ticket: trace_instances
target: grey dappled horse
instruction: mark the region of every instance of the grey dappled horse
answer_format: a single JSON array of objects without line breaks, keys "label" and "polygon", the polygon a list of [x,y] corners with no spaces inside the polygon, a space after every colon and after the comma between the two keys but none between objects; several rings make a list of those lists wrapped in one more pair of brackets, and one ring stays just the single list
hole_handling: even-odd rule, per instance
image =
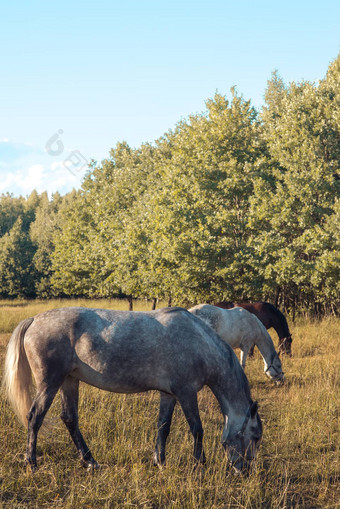
[{"label": "grey dappled horse", "polygon": [[[291,347],[292,343],[292,336],[290,332],[286,318],[283,313],[272,304],[267,302],[243,303],[245,302],[224,302],[226,301],[213,304],[216,306],[223,309],[231,309],[235,307],[242,307],[257,317],[267,329],[274,328],[278,335],[279,339],[279,351],[290,356],[292,355]],[[253,356],[253,347],[249,352],[249,356]]]},{"label": "grey dappled horse", "polygon": [[[165,446],[176,401],[179,401],[194,437],[194,457],[202,464],[205,460],[202,442],[203,432],[197,401],[197,393],[205,385],[209,386],[219,402],[224,418],[222,442],[235,469],[249,468],[262,434],[261,420],[257,412],[257,403],[251,400],[248,381],[233,351],[208,326],[182,308],[169,308],[148,312],[116,311],[70,307],[48,311],[23,321],[17,326],[9,342],[5,365],[4,382],[7,394],[17,414],[28,429],[28,437],[26,459],[33,471],[37,468],[36,457],[37,434],[45,416],[59,388],[62,408],[61,416],[80,454],[83,464],[91,470],[98,466],[84,440],[78,426],[78,386],[81,381],[104,390],[120,393],[135,393],[153,390],[160,390],[160,405],[154,463],[160,466],[165,463]],[[37,385],[36,395],[32,403],[30,393],[31,370]]]},{"label": "grey dappled horse", "polygon": [[265,327],[255,315],[242,308],[237,307],[229,309],[224,309],[208,304],[199,304],[188,310],[190,312],[211,326],[216,333],[227,343],[234,349],[239,347],[241,351],[241,366],[245,369],[247,354],[255,344],[258,348],[264,361],[264,371],[267,376],[278,383],[282,383],[284,379],[281,362],[276,351],[272,340]]}]

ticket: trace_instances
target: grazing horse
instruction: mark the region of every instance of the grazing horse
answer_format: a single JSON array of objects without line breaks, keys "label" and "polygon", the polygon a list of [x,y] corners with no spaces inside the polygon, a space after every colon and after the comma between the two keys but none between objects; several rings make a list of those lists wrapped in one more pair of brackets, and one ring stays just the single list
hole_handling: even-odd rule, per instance
[{"label": "grazing horse", "polygon": [[[286,318],[280,310],[270,303],[266,302],[245,303],[225,302],[220,302],[213,305],[223,309],[230,309],[236,307],[241,307],[253,314],[260,320],[267,329],[274,328],[278,335],[279,339],[279,352],[281,352],[291,356],[291,350],[292,338]],[[252,355],[253,351],[248,353]]]},{"label": "grazing horse", "polygon": [[[238,471],[249,468],[254,457],[262,434],[262,425],[257,409],[257,403],[251,400],[248,381],[232,349],[221,340],[211,328],[182,308],[167,308],[149,312],[136,312],[70,307],[51,310],[22,321],[14,331],[9,342],[5,363],[4,382],[7,395],[19,417],[28,429],[26,460],[33,472],[37,469],[36,454],[37,433],[58,390],[61,394],[61,416],[79,452],[83,464],[90,470],[98,467],[78,427],[78,386],[81,381],[104,390],[120,393],[137,393],[152,390],[160,390],[160,405],[158,421],[158,431],[154,455],[154,464],[160,466],[165,463],[165,448],[176,400],[180,403],[194,438],[194,458],[202,464],[205,460],[202,442],[203,432],[197,401],[197,393],[204,385],[208,385],[219,402],[224,419],[222,443],[234,468]],[[32,403],[30,393],[31,371],[35,377],[37,389]]]},{"label": "grazing horse", "polygon": [[189,309],[189,311],[212,327],[217,334],[227,343],[233,348],[241,348],[241,366],[245,368],[247,355],[251,347],[256,345],[259,349],[264,361],[264,370],[266,375],[277,382],[284,382],[284,374],[282,370],[281,362],[277,354],[272,340],[266,329],[256,316],[241,308],[223,309],[207,304],[201,304]]}]

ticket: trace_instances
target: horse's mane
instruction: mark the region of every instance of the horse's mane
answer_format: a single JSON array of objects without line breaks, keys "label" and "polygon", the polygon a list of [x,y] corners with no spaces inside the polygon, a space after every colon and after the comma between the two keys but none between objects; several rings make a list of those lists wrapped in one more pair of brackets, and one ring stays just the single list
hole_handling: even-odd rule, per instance
[{"label": "horse's mane", "polygon": [[188,311],[191,316],[195,318],[199,322],[201,326],[205,327],[210,336],[214,341],[215,345],[217,346],[223,357],[233,371],[237,380],[241,387],[243,387],[249,400],[251,400],[251,396],[250,392],[249,383],[247,378],[236,355],[231,346],[222,339],[209,324],[206,320],[193,314]]},{"label": "horse's mane", "polygon": [[282,321],[283,325],[286,329],[287,330],[287,334],[290,334],[288,323],[286,318],[284,314],[276,307],[272,304],[267,302],[262,302],[262,304],[266,307],[275,315]]},{"label": "horse's mane", "polygon": [[248,380],[238,360],[236,355],[231,347],[226,342],[222,340],[219,336],[205,321],[191,313],[187,309],[180,307],[169,307],[160,309],[162,312],[168,314],[176,312],[182,312],[188,314],[192,318],[196,320],[202,328],[206,328],[206,332],[208,332],[210,337],[214,342],[234,373],[238,383],[243,387],[246,393],[247,397],[251,400],[250,390]]},{"label": "horse's mane", "polygon": [[182,307],[178,306],[173,306],[175,307],[169,307],[161,308],[161,311],[168,314],[174,312],[182,311],[190,314],[188,310]]}]

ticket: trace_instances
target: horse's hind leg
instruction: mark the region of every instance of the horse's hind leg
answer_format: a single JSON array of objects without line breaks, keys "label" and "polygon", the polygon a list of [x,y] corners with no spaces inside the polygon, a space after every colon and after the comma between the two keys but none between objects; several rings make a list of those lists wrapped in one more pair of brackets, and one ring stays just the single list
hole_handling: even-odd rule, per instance
[{"label": "horse's hind leg", "polygon": [[205,456],[203,448],[203,429],[200,417],[198,408],[197,395],[197,391],[185,391],[181,390],[180,392],[176,394],[178,400],[182,408],[189,425],[192,434],[194,438],[194,455],[195,459],[201,463],[205,463]]},{"label": "horse's hind leg", "polygon": [[245,369],[247,356],[248,354],[248,349],[244,347],[243,346],[240,352],[240,362],[243,369],[244,371]]},{"label": "horse's hind leg", "polygon": [[174,396],[167,394],[163,392],[160,392],[160,405],[158,421],[158,431],[154,455],[154,465],[160,466],[165,464],[165,451],[166,441],[170,431],[171,422],[174,409],[176,403],[176,399]]},{"label": "horse's hind leg", "polygon": [[36,396],[33,401],[31,408],[27,416],[28,424],[28,433],[26,455],[26,461],[31,467],[32,473],[37,469],[36,456],[36,448],[38,432],[43,422],[43,420],[59,388],[59,385],[49,386],[45,384],[41,384],[38,388]]},{"label": "horse's hind leg", "polygon": [[79,429],[78,422],[78,410],[79,388],[79,381],[71,376],[67,376],[60,389],[62,411],[61,414],[61,418],[65,424],[76,447],[79,452],[83,464],[90,470],[98,467],[97,463],[92,456],[91,452],[87,446]]}]

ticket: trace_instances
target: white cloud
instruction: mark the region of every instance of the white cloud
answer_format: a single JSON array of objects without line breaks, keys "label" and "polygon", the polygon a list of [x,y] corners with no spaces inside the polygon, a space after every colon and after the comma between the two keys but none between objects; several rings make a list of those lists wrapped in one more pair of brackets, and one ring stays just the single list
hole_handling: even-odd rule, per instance
[{"label": "white cloud", "polygon": [[40,193],[46,190],[50,195],[58,190],[62,195],[68,192],[75,188],[79,188],[86,171],[88,160],[78,150],[70,151],[64,150],[59,157],[52,156],[48,154],[44,150],[37,147],[31,147],[23,143],[15,143],[9,142],[7,138],[0,139],[2,143],[0,151],[0,193],[12,193],[17,196],[21,194],[25,196],[29,194],[35,189]]},{"label": "white cloud", "polygon": [[50,195],[57,191],[64,193],[68,192],[73,188],[79,188],[81,184],[82,175],[73,175],[64,167],[62,163],[54,163],[49,166],[45,166],[41,164],[34,164],[25,169],[8,172],[5,176],[0,176],[0,193],[4,193],[8,192],[17,195],[29,195],[35,188],[39,193],[47,191]]}]

